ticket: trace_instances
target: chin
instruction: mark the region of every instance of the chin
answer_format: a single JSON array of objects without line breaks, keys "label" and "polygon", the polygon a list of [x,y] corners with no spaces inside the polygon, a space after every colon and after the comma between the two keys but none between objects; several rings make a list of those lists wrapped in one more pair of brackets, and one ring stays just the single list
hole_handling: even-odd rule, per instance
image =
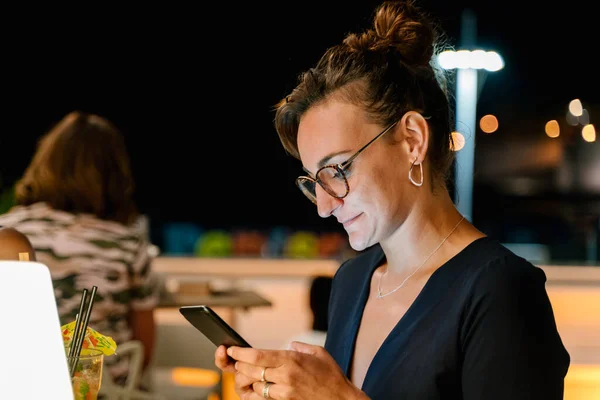
[{"label": "chin", "polygon": [[352,249],[359,252],[365,249],[371,245],[369,243],[364,236],[362,236],[360,232],[353,232],[348,234],[349,236],[349,243]]}]

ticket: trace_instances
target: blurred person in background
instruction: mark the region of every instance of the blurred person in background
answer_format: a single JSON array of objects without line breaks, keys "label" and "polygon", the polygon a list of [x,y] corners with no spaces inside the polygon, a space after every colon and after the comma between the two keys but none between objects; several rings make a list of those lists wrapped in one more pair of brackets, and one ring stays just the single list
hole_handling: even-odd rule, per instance
[{"label": "blurred person in background", "polygon": [[332,283],[332,277],[326,276],[314,276],[311,280],[309,292],[309,304],[311,311],[312,318],[311,325],[311,329],[299,333],[287,339],[282,348],[290,348],[291,343],[295,341],[317,345],[324,346],[326,338],[328,323],[328,309]]},{"label": "blurred person in background", "polygon": [[436,61],[436,52],[442,48],[436,24],[412,1],[392,1],[379,4],[372,28],[359,33],[349,33],[341,43],[328,49],[314,68],[302,74],[295,89],[277,105],[275,127],[286,151],[300,160],[305,173],[295,181],[322,218],[334,217],[344,227],[351,247],[360,254],[342,263],[333,278],[325,347],[294,341],[292,351],[218,346],[214,362],[221,370],[236,373],[235,388],[242,399],[469,399],[517,399],[562,400],[570,358],[559,335],[545,285],[545,272],[507,249],[496,240],[485,235],[458,212],[446,187],[453,163],[451,110],[445,78]]},{"label": "blurred person in background", "polygon": [[13,228],[4,228],[0,226],[0,260],[29,261],[36,261],[35,250],[27,237],[19,231]]},{"label": "blurred person in background", "polygon": [[[119,131],[111,122],[97,115],[74,111],[65,116],[40,140],[36,153],[21,179],[17,182],[15,196],[16,205],[0,217],[0,226],[15,228],[26,235],[33,245],[38,261],[48,266],[52,277],[61,323],[65,324],[75,320],[83,290],[98,286],[89,326],[103,334],[112,337],[118,345],[131,340],[140,340],[144,346],[146,367],[151,360],[155,337],[155,328],[153,311],[157,303],[158,291],[151,270],[153,246],[149,242],[148,233],[133,199],[134,183],[124,139]],[[128,360],[115,355],[105,358],[107,370],[118,385],[124,383],[127,377]]]}]

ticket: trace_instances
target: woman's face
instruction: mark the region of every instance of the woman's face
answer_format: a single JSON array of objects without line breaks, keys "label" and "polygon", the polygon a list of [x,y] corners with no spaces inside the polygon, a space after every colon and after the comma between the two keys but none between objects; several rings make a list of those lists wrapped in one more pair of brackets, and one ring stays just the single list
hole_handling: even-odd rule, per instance
[{"label": "woman's face", "polygon": [[[353,161],[345,172],[350,189],[348,194],[344,199],[335,198],[316,185],[317,206],[319,215],[324,218],[332,215],[341,223],[348,234],[351,247],[356,251],[360,251],[388,238],[405,220],[415,196],[415,187],[409,183],[408,173],[411,163],[406,145],[402,138],[402,125],[398,124],[384,135],[394,135],[396,140],[392,143],[384,138],[377,140],[366,149]],[[331,99],[308,110],[303,116],[299,125],[298,138],[298,147],[303,167],[313,178],[320,167],[324,165],[343,163],[386,128],[368,121],[364,112],[361,108],[347,103]]]}]

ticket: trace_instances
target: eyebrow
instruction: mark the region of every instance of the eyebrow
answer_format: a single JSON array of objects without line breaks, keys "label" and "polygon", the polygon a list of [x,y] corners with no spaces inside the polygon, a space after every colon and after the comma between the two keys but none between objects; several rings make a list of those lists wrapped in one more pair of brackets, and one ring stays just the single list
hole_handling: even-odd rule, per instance
[{"label": "eyebrow", "polygon": [[[342,150],[340,151],[332,152],[324,157],[318,162],[317,167],[319,169],[329,164],[331,159],[339,155],[349,153],[353,150]],[[312,173],[305,168],[303,166],[303,170],[308,174],[312,176]]]}]

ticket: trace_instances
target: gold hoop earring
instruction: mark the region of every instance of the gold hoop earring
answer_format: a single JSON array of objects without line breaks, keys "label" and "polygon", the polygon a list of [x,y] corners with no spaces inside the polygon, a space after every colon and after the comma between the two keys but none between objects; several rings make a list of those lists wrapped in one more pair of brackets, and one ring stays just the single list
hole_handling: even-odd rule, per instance
[{"label": "gold hoop earring", "polygon": [[422,186],[424,181],[423,170],[422,163],[419,163],[418,165],[420,169],[420,182],[415,181],[412,176],[413,167],[414,167],[417,160],[415,159],[411,165],[410,170],[409,168],[408,176],[411,183],[418,187]]}]

